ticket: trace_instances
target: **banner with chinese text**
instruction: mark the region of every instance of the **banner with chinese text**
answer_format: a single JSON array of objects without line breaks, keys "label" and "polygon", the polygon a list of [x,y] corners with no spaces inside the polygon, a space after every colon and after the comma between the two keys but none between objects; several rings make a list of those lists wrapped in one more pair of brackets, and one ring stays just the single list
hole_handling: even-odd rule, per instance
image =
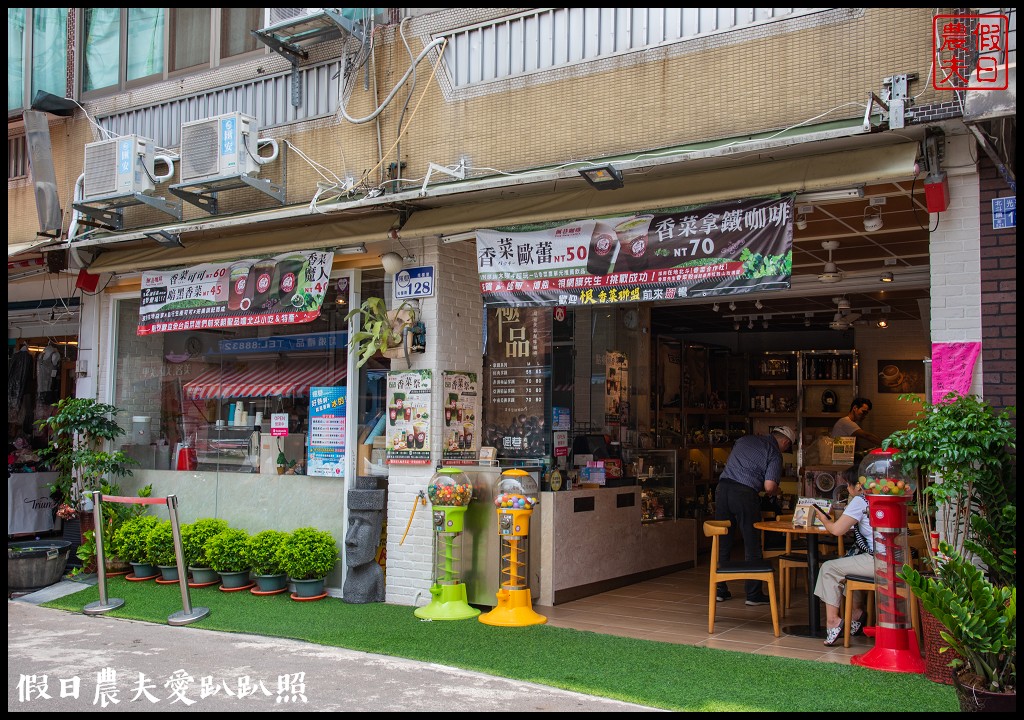
[{"label": "banner with chinese text", "polygon": [[789,289],[792,267],[793,195],[768,199],[751,199],[704,205],[672,212],[650,212],[624,216],[582,220],[543,230],[516,233],[482,228],[476,232],[478,269],[484,303],[490,305],[582,305],[615,304]]},{"label": "banner with chinese text", "polygon": [[140,315],[137,335],[199,329],[308,323],[318,317],[329,282],[334,252],[291,252],[270,258],[237,260],[233,262],[203,264],[173,271],[144,272],[142,277]]},{"label": "banner with chinese text", "polygon": [[550,352],[552,336],[552,312],[546,308],[499,307],[486,309],[485,393],[487,405],[486,429],[482,438],[483,445],[497,447],[500,458],[542,458],[548,454],[549,428],[546,424],[546,380],[550,372]]}]

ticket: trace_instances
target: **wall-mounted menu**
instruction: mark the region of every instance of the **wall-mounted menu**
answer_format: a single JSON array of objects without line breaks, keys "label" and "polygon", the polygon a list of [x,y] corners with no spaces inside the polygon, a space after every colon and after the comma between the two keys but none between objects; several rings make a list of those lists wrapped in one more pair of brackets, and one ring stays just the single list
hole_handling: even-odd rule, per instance
[{"label": "wall-mounted menu", "polygon": [[386,455],[389,464],[430,464],[430,419],[432,374],[430,370],[389,372],[387,378],[388,418],[386,428]]},{"label": "wall-mounted menu", "polygon": [[482,439],[484,445],[496,447],[501,458],[538,458],[548,455],[545,401],[545,381],[550,372],[550,355],[552,324],[552,309],[529,307],[502,307],[487,309],[485,392],[488,399],[486,425]]},{"label": "wall-mounted menu", "polygon": [[453,371],[442,371],[443,395],[443,409],[444,423],[442,433],[442,457],[445,463],[457,465],[475,462],[479,439],[480,398],[477,374],[473,373]]},{"label": "wall-mounted menu", "polygon": [[344,469],[346,449],[346,387],[311,387],[309,393],[308,475],[344,478],[345,474]]}]

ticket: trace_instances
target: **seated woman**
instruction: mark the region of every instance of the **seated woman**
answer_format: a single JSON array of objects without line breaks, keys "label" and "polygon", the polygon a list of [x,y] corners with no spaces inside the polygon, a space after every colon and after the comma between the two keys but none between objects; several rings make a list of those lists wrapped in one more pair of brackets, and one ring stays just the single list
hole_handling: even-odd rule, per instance
[{"label": "seated woman", "polygon": [[[815,595],[823,601],[826,607],[826,631],[825,646],[832,646],[836,644],[843,630],[843,622],[840,612],[845,576],[852,574],[870,576],[874,574],[873,541],[867,502],[862,484],[849,485],[850,499],[843,514],[835,522],[817,506],[813,506],[825,528],[835,536],[843,536],[852,529],[855,533],[856,549],[851,549],[847,555],[824,563],[819,571],[814,591]],[[861,634],[865,617],[864,606],[864,593],[858,592],[853,595],[850,635]]]}]

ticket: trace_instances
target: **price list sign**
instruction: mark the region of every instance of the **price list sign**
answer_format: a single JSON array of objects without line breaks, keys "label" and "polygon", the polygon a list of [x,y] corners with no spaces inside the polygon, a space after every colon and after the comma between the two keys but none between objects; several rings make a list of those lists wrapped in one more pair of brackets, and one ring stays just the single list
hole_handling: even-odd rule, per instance
[{"label": "price list sign", "polygon": [[343,478],[346,448],[346,387],[310,387],[309,399],[308,475],[335,477]]},{"label": "price list sign", "polygon": [[499,307],[487,311],[487,356],[485,374],[488,419],[484,445],[497,447],[500,457],[539,458],[547,455],[549,429],[545,423],[546,379],[549,375],[552,327],[551,312],[549,308]]}]

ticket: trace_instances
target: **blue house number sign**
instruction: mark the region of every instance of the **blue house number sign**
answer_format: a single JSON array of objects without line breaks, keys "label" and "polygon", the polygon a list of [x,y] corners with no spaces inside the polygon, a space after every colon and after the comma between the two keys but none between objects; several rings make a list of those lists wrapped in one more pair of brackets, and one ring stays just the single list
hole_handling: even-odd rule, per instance
[{"label": "blue house number sign", "polygon": [[410,299],[434,296],[434,266],[423,266],[425,267],[406,268],[395,274],[394,283],[394,298],[399,299]]}]

